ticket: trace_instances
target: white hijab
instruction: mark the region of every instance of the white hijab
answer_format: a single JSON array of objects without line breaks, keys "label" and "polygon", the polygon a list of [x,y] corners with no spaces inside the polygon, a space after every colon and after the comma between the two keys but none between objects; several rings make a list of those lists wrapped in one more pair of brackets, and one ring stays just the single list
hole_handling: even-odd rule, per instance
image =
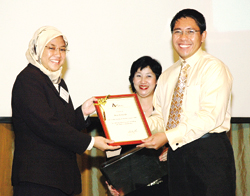
[{"label": "white hijab", "polygon": [[32,39],[30,40],[28,49],[26,52],[26,57],[29,62],[30,63],[37,67],[45,74],[49,77],[52,82],[52,83],[56,84],[60,83],[62,69],[62,65],[58,71],[53,72],[45,68],[41,63],[41,59],[45,46],[53,39],[59,36],[62,36],[65,42],[66,47],[68,44],[67,38],[57,29],[55,27],[49,26],[45,26],[40,28],[39,28],[34,34]]}]

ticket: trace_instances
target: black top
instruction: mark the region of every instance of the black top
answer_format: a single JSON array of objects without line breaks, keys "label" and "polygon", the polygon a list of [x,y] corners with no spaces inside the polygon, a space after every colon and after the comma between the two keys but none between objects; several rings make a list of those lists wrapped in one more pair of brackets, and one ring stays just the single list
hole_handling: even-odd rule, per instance
[{"label": "black top", "polygon": [[[17,76],[12,93],[12,118],[15,137],[15,147],[13,163],[12,178],[12,182],[13,186],[25,181],[49,186],[57,188],[69,194],[74,192],[81,193],[81,177],[76,160],[76,153],[81,154],[86,150],[91,140],[90,136],[81,132],[79,132],[89,124],[89,120],[85,121],[80,106],[75,111],[70,97],[68,103],[60,97],[59,93],[49,78],[35,66],[30,64]],[[68,91],[67,86],[62,78],[59,86]]]}]

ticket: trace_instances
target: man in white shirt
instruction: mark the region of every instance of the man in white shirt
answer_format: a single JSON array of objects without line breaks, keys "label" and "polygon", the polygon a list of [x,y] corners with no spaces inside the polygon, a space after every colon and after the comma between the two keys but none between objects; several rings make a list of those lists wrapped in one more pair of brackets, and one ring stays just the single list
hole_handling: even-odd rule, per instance
[{"label": "man in white shirt", "polygon": [[[154,97],[154,105],[155,111],[154,115],[147,119],[151,131],[157,130],[164,122],[166,129],[165,133],[157,133],[143,141],[144,143],[137,146],[157,149],[168,143],[170,147],[168,152],[169,174],[169,185],[170,195],[201,196],[226,196],[235,195],[235,165],[232,147],[226,133],[230,128],[231,110],[230,112],[232,83],[233,79],[231,74],[227,67],[221,61],[202,50],[201,46],[206,37],[206,25],[204,16],[196,10],[190,9],[184,9],[177,13],[171,22],[172,40],[173,47],[179,55],[179,60],[173,65],[163,72],[158,81]],[[187,80],[182,102],[179,123],[176,127],[168,128],[170,108],[172,99],[180,71],[181,65],[184,61],[190,66],[187,72]]]}]

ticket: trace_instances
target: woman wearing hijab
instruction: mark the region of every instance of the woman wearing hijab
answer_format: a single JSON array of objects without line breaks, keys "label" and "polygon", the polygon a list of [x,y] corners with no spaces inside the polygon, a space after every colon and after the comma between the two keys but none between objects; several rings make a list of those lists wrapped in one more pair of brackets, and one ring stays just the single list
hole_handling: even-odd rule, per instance
[{"label": "woman wearing hijab", "polygon": [[45,26],[37,30],[30,42],[26,54],[29,64],[17,77],[12,90],[12,113],[13,127],[15,135],[15,147],[12,172],[12,182],[14,189],[14,196],[56,196],[65,196],[77,194],[81,192],[81,176],[77,164],[76,157],[76,153],[81,154],[86,150],[90,150],[93,146],[101,150],[112,149],[116,149],[120,147],[109,146],[108,143],[114,142],[102,137],[92,137],[80,131],[89,125],[90,121],[88,116],[96,110],[93,104],[94,98],[89,99],[76,109],[74,109],[67,87],[64,81],[61,77],[62,66],[65,60],[68,44],[67,38],[60,31],[53,27]]}]

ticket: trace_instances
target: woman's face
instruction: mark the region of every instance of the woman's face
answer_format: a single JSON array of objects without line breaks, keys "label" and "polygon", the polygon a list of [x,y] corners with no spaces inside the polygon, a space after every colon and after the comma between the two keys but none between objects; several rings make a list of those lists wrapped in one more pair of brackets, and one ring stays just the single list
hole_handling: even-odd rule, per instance
[{"label": "woman's face", "polygon": [[141,70],[140,67],[135,74],[133,80],[134,86],[136,90],[137,95],[143,98],[150,96],[152,96],[154,92],[155,87],[157,83],[156,77],[154,73],[150,68],[149,66],[146,67]]},{"label": "woman's face", "polygon": [[66,57],[66,47],[65,42],[62,36],[60,36],[51,40],[45,47],[41,58],[41,62],[44,67],[49,70],[53,72],[59,70],[59,69],[63,64]]}]

